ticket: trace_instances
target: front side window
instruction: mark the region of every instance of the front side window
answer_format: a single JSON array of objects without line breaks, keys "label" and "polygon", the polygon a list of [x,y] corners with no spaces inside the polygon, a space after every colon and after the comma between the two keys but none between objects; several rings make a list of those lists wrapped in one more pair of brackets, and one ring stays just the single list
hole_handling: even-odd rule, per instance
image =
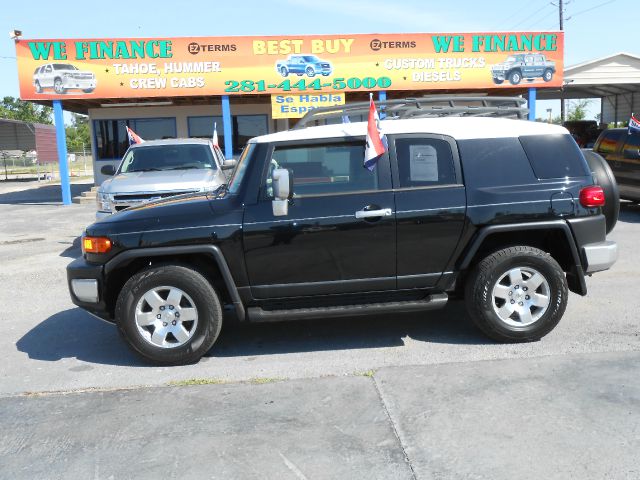
[{"label": "front side window", "polygon": [[401,188],[457,184],[453,156],[450,144],[444,140],[431,138],[401,138],[395,140],[396,155],[398,164],[399,179]]},{"label": "front side window", "polygon": [[213,154],[209,146],[205,144],[184,144],[182,145],[165,145],[143,146],[129,149],[124,158],[121,166],[120,173],[124,173],[148,171],[179,170],[196,169],[216,169],[216,163],[214,159]]},{"label": "front side window", "polygon": [[603,133],[598,145],[596,149],[597,152],[603,154],[608,154],[615,153],[617,149],[618,142],[624,133],[625,135],[627,131],[621,130],[608,130]]},{"label": "front side window", "polygon": [[376,169],[370,171],[364,167],[363,163],[365,150],[364,142],[351,142],[319,145],[315,146],[276,146],[273,153],[266,183],[267,196],[272,197],[270,185],[272,171],[277,168],[285,168],[293,171],[294,187],[294,194],[299,197],[333,194],[341,194],[361,191],[374,190],[378,188],[378,180]]}]

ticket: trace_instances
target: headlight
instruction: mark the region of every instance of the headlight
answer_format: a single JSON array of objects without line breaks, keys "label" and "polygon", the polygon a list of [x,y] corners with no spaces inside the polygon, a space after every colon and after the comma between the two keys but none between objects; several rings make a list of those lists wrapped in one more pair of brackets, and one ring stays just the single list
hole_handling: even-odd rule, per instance
[{"label": "headlight", "polygon": [[109,198],[109,194],[104,193],[100,191],[97,191],[96,195],[97,207],[99,211],[111,212],[111,207]]}]

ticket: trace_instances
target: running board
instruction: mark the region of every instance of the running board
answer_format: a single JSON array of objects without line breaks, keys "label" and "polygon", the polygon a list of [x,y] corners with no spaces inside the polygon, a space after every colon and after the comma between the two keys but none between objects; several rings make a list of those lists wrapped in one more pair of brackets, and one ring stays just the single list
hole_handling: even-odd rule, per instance
[{"label": "running board", "polygon": [[448,295],[444,293],[430,295],[423,300],[398,302],[375,303],[354,305],[274,310],[265,310],[260,307],[250,307],[247,312],[248,322],[273,322],[282,321],[345,317],[391,313],[404,313],[439,309],[445,306],[448,300]]}]

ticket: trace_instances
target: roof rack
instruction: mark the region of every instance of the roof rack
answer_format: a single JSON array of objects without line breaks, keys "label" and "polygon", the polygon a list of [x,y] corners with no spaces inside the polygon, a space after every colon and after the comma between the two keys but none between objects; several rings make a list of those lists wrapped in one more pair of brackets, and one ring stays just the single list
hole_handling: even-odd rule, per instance
[{"label": "roof rack", "polygon": [[[508,118],[526,119],[529,111],[525,106],[526,99],[519,97],[463,96],[447,96],[432,95],[414,98],[384,100],[376,102],[379,111],[385,115],[385,120],[392,119],[427,118],[454,116],[488,116]],[[358,121],[366,120],[369,108],[369,102],[356,102],[344,105],[317,108],[307,112],[292,129],[300,129],[305,127],[330,123],[340,123],[344,117],[348,117],[361,116]]]}]

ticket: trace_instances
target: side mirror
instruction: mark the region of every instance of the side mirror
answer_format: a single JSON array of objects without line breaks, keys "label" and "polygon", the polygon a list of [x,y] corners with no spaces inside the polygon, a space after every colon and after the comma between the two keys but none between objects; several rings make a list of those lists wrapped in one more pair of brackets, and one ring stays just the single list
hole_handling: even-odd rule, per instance
[{"label": "side mirror", "polygon": [[222,167],[223,170],[229,170],[235,168],[235,167],[237,164],[237,160],[233,159],[228,159],[223,162]]},{"label": "side mirror", "polygon": [[115,169],[113,165],[104,165],[103,167],[102,165],[100,172],[104,175],[112,176],[114,175],[116,170]]},{"label": "side mirror", "polygon": [[272,185],[274,197],[272,204],[273,212],[274,216],[284,216],[288,214],[288,209],[289,201],[293,196],[293,174],[287,169],[275,169],[272,174]]}]

